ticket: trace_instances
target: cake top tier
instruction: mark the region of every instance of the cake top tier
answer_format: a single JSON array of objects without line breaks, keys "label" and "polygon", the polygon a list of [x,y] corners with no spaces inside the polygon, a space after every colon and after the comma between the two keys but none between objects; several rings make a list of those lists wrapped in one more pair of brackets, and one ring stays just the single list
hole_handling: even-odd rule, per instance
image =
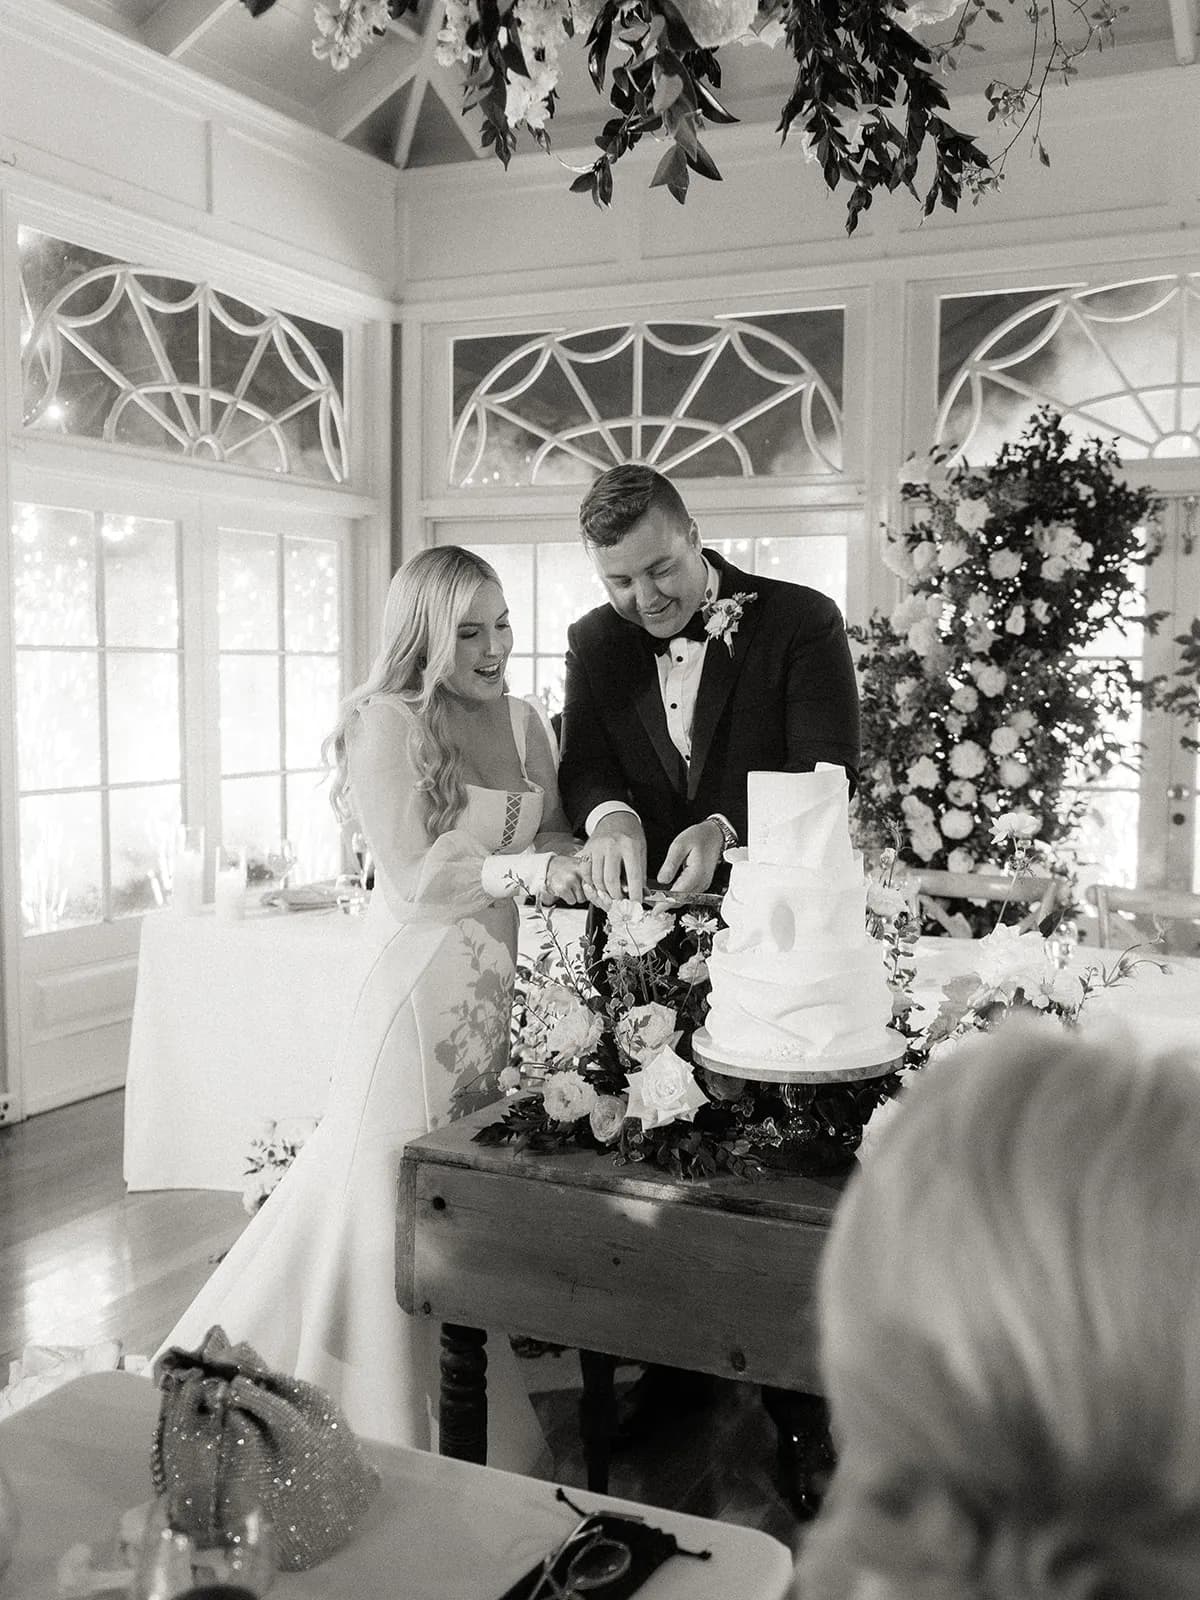
[{"label": "cake top tier", "polygon": [[796,867],[812,870],[833,884],[852,870],[853,859],[848,820],[849,788],[845,771],[838,766],[810,772],[752,772],[748,774],[749,860],[754,864]]}]

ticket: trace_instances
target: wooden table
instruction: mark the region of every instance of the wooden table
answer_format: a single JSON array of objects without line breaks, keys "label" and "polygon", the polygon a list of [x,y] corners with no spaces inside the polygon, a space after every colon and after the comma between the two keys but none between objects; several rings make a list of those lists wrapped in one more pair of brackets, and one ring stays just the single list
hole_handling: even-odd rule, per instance
[{"label": "wooden table", "polygon": [[[604,1385],[604,1370],[586,1352],[675,1366],[819,1394],[815,1289],[817,1266],[844,1177],[820,1180],[774,1172],[753,1183],[726,1176],[706,1182],[683,1182],[643,1165],[616,1166],[609,1154],[570,1153],[532,1154],[472,1143],[473,1132],[499,1115],[495,1106],[413,1141],[403,1155],[399,1188],[396,1277],[398,1302],[410,1313],[442,1321],[441,1449],[463,1460],[486,1460],[485,1326],[581,1348],[586,1386]],[[582,1419],[591,1486],[601,1488],[607,1472],[605,1429],[594,1413],[608,1398],[592,1393],[592,1434],[586,1399]]]}]

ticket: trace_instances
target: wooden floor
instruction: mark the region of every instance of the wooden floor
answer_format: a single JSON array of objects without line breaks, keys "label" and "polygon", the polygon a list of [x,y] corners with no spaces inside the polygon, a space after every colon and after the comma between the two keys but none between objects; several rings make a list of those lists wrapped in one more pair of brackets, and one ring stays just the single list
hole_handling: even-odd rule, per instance
[{"label": "wooden floor", "polygon": [[[150,1355],[247,1221],[238,1195],[215,1191],[162,1191],[126,1194],[121,1174],[123,1096],[115,1092],[0,1129],[0,1383],[26,1343],[82,1345],[115,1338],[129,1354]],[[771,1482],[772,1430],[752,1385],[721,1384],[714,1405],[613,1461],[612,1494],[759,1527],[796,1546],[797,1523]],[[577,1435],[578,1364],[572,1352],[548,1353],[522,1363],[554,1456],[554,1475],[568,1487],[585,1482]]]}]

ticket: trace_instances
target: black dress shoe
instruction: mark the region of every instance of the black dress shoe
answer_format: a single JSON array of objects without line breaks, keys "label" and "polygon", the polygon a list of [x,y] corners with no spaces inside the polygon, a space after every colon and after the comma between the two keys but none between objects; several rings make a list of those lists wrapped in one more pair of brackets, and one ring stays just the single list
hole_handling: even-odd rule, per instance
[{"label": "black dress shoe", "polygon": [[764,1386],[762,1392],[764,1406],[775,1425],[777,1442],[775,1479],[780,1492],[800,1521],[809,1521],[817,1514],[836,1463],[826,1402],[820,1396]]},{"label": "black dress shoe", "polygon": [[618,1400],[617,1427],[613,1442],[615,1447],[634,1443],[712,1404],[716,1394],[717,1380],[708,1374],[665,1366],[650,1365]]}]

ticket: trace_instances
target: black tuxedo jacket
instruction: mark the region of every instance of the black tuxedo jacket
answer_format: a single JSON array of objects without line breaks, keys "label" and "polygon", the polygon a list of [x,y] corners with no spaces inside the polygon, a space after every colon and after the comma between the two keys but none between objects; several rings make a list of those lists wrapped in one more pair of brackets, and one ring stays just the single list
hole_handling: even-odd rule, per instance
[{"label": "black tuxedo jacket", "polygon": [[722,639],[708,643],[694,712],[691,762],[685,766],[668,734],[653,641],[644,629],[621,618],[606,602],[569,628],[559,781],[567,817],[580,833],[592,808],[605,801],[621,800],[637,811],[647,835],[648,871],[656,873],[672,840],[683,828],[717,811],[727,817],[744,843],[747,832],[747,773],[756,770],[811,771],[819,761],[843,765],[855,785],[859,755],[859,702],[853,666],[841,613],[831,599],[813,589],[741,571],[707,549],[704,554],[720,576],[719,598],[751,593],[729,650]]}]

